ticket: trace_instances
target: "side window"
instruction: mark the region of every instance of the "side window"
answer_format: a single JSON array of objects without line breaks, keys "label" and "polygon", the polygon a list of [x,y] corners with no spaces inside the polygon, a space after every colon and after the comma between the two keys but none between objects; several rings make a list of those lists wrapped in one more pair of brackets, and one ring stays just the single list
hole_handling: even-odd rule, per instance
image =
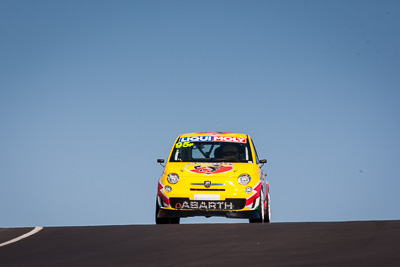
[{"label": "side window", "polygon": [[254,139],[251,139],[253,148],[255,153],[256,159],[256,163],[258,164],[259,163],[259,159],[255,145],[254,141],[252,140]]}]

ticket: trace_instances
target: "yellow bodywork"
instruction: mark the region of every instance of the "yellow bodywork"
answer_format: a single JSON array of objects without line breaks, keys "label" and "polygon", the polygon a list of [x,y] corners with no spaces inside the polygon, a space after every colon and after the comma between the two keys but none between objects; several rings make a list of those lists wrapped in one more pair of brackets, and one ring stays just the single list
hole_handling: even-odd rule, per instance
[{"label": "yellow bodywork", "polygon": [[[187,134],[179,136],[176,140],[171,150],[165,167],[159,182],[159,192],[167,198],[189,198],[189,200],[219,200],[223,201],[227,198],[232,198],[249,199],[257,193],[259,197],[259,192],[253,190],[259,188],[263,178],[263,174],[260,167],[256,162],[256,157],[253,146],[250,139],[246,134],[218,133],[198,133],[196,134]],[[205,136],[209,135],[220,137],[244,138],[250,142],[250,147],[253,161],[248,163],[236,162],[227,163],[223,162],[211,163],[171,162],[169,160],[176,144],[182,137]],[[242,185],[238,183],[238,177],[242,174],[248,174],[251,178],[250,182],[246,185]],[[218,171],[210,173],[204,172],[200,173],[194,171],[194,165],[198,168],[218,168]],[[179,175],[179,181],[175,184],[170,184],[167,179],[167,175],[173,173]],[[239,211],[254,210],[255,207],[245,207]],[[175,207],[168,206],[164,206],[163,209],[171,210],[175,210]],[[244,189],[248,187],[254,188],[248,194]],[[169,193],[164,189],[167,185],[172,189]],[[212,185],[207,189],[205,189],[205,183],[209,183]]]},{"label": "yellow bodywork", "polygon": [[[256,163],[232,163],[233,167],[231,171],[225,173],[208,175],[204,174],[197,174],[188,172],[185,168],[189,163],[174,163],[168,163],[160,180],[163,186],[169,185],[172,189],[170,192],[166,192],[164,187],[161,192],[168,198],[188,198],[191,200],[195,200],[195,194],[198,201],[199,200],[224,200],[227,198],[241,198],[246,199],[252,196],[255,192],[246,193],[244,188],[249,187],[255,188],[260,182],[259,178],[261,174]],[[246,185],[242,185],[238,183],[238,178],[240,174],[249,174],[252,180]],[[166,178],[169,173],[176,173],[179,177],[179,182],[176,184],[170,184]],[[222,189],[226,191],[196,191],[199,190],[203,190],[205,181],[209,181],[213,184],[219,184],[210,186],[213,189]],[[169,206],[163,208],[174,210],[174,208]],[[245,208],[242,210],[250,210],[252,209]]]}]

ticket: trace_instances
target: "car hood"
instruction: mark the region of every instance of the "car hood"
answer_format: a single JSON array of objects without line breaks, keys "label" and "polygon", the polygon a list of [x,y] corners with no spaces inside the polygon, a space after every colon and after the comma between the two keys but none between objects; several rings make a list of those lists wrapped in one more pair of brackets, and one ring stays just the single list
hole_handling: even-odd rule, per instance
[{"label": "car hood", "polygon": [[185,163],[175,162],[173,163],[168,163],[164,171],[166,174],[171,173],[176,173],[180,176],[201,177],[205,178],[206,177],[218,177],[237,176],[241,174],[246,173],[250,175],[256,175],[259,169],[256,163],[227,163],[223,162],[213,163],[195,162]]}]

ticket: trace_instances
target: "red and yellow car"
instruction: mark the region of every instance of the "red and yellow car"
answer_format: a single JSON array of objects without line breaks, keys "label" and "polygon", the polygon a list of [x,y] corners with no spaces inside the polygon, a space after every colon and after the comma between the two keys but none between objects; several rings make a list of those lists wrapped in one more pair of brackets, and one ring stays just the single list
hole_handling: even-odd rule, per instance
[{"label": "red and yellow car", "polygon": [[[261,167],[266,163],[266,159],[259,160],[253,141],[248,135],[236,133],[208,132],[181,134],[176,140],[172,148],[162,174],[158,182],[156,209],[156,224],[178,224],[181,217],[203,216],[207,217],[216,216],[221,216],[229,218],[247,218],[252,223],[270,222],[270,206],[269,185],[266,180],[266,176]],[[164,164],[164,159],[157,159],[160,164]]]}]

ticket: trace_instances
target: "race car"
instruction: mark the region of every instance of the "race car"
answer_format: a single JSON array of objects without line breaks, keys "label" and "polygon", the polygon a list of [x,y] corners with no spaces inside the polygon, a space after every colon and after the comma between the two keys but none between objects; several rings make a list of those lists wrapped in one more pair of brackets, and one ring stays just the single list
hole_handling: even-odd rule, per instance
[{"label": "race car", "polygon": [[180,224],[180,218],[196,216],[220,216],[228,218],[246,218],[251,223],[271,222],[269,185],[262,167],[267,161],[266,159],[259,159],[252,139],[245,134],[222,132],[199,132],[184,134],[178,136],[171,150],[165,166],[163,165],[164,159],[157,160],[164,168],[158,183],[156,206],[156,224]]}]

